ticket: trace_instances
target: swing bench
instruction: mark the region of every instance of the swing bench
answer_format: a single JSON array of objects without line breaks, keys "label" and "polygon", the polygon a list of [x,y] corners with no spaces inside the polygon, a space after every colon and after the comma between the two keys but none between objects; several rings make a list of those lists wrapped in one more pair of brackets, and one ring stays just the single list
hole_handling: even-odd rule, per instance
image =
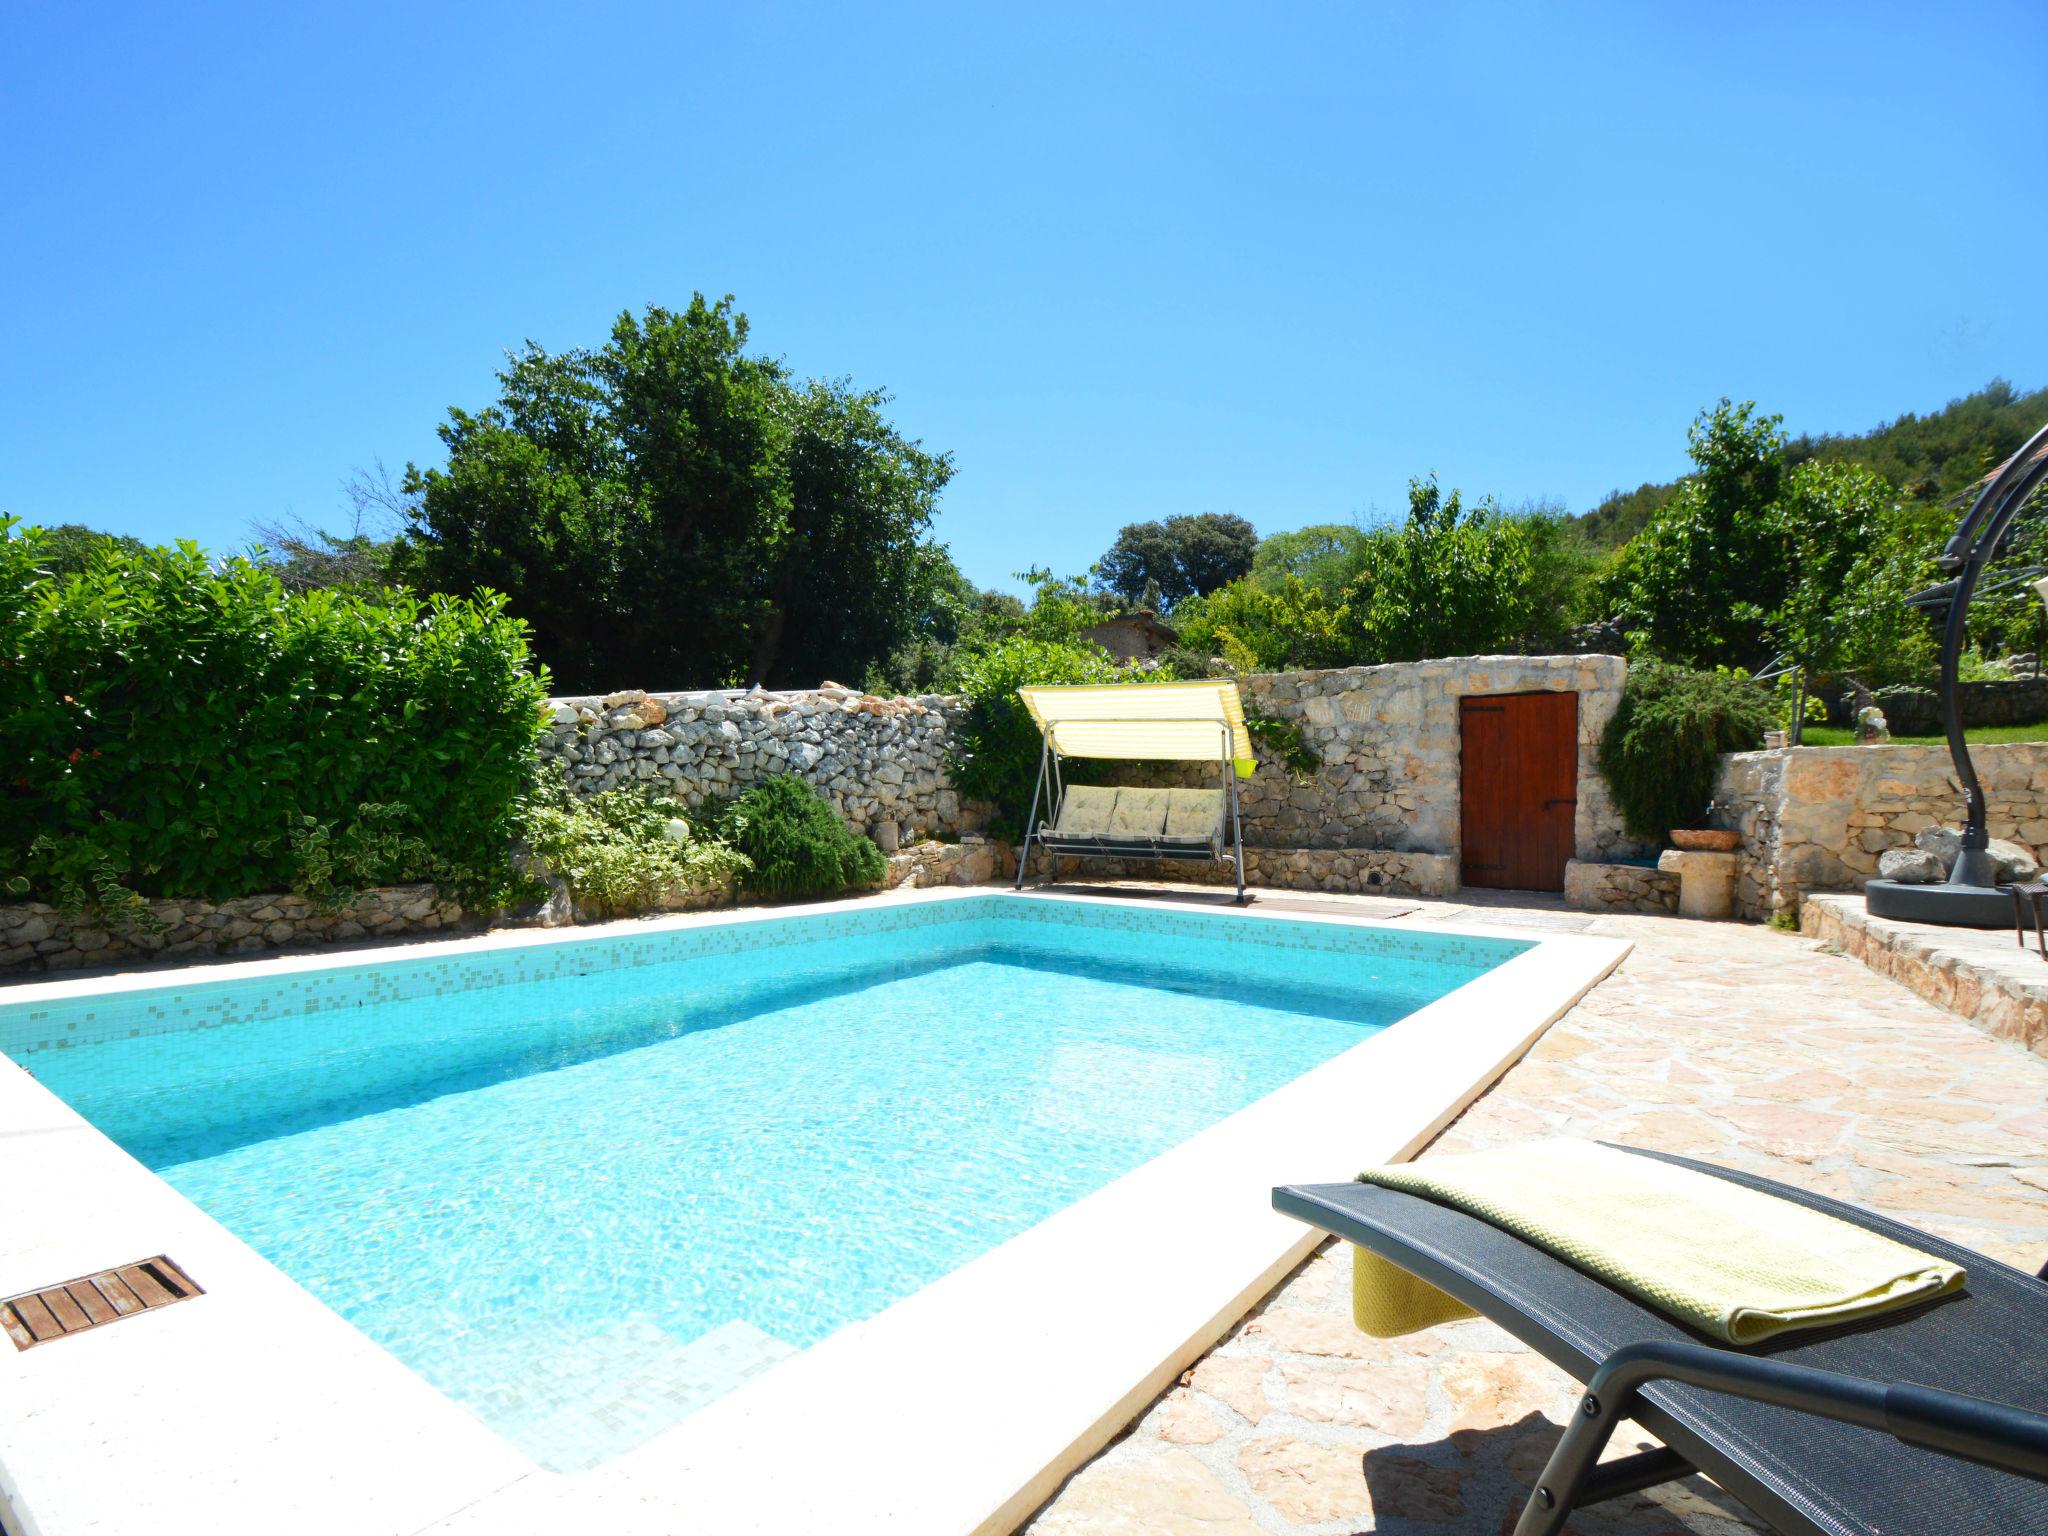
[{"label": "swing bench", "polygon": [[[1017,691],[1042,736],[1041,763],[1018,863],[1017,888],[1023,887],[1032,848],[1057,856],[1232,863],[1238,904],[1246,901],[1237,779],[1251,777],[1255,763],[1238,689],[1234,681],[1161,684],[1024,687]],[[1061,764],[1071,758],[1215,763],[1219,769],[1218,788],[1147,789],[1065,785]]]}]

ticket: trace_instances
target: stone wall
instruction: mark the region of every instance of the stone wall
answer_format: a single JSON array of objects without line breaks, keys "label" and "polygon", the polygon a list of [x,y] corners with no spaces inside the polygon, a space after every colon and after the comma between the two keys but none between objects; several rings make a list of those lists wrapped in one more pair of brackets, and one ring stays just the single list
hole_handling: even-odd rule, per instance
[{"label": "stone wall", "polygon": [[[1582,861],[1650,852],[1626,836],[1597,764],[1598,739],[1619,700],[1626,662],[1614,656],[1510,657],[1501,656],[1245,677],[1240,683],[1249,708],[1298,725],[1320,765],[1302,784],[1264,750],[1255,776],[1239,785],[1246,843],[1262,849],[1373,850],[1457,857],[1460,846],[1460,699],[1471,695],[1570,690],[1579,694],[1579,774],[1574,850]],[[811,692],[624,693],[550,701],[553,723],[540,748],[586,794],[631,782],[667,781],[687,801],[732,794],[770,773],[795,772],[821,788],[847,820],[891,848],[929,833],[952,836],[984,828],[989,808],[960,798],[944,775],[948,731],[962,704],[955,698],[884,699],[830,686]],[[1118,770],[1126,782],[1214,785],[1220,771],[1205,765],[1131,764]],[[1012,838],[1022,829],[990,828]]]},{"label": "stone wall", "polygon": [[[1239,787],[1246,843],[1266,848],[1381,849],[1457,856],[1461,848],[1460,700],[1468,696],[1559,691],[1578,693],[1578,774],[1574,853],[1583,861],[1640,856],[1655,850],[1628,837],[1596,759],[1600,737],[1619,702],[1627,662],[1613,655],[1471,657],[1347,669],[1246,676],[1240,682],[1248,709],[1298,725],[1320,765],[1307,784],[1297,783],[1271,753],[1261,751],[1257,773]],[[1132,781],[1214,784],[1219,770],[1189,764],[1179,771],[1133,770]]]},{"label": "stone wall", "polygon": [[478,926],[456,902],[442,896],[429,884],[369,890],[339,909],[324,910],[296,895],[259,895],[219,903],[163,900],[149,903],[159,931],[120,933],[67,921],[52,907],[39,902],[0,906],[0,971],[50,971],[227,954],[249,954],[271,949],[384,938]]},{"label": "stone wall", "polygon": [[[1878,858],[1885,850],[1909,846],[1916,831],[1935,825],[1960,825],[1964,800],[1945,746],[1780,748],[1725,756],[1717,787],[1715,823],[1741,832],[1735,904],[1739,915],[1755,918],[1797,909],[1805,892],[1855,890],[1877,873]],[[2038,854],[2048,851],[2048,742],[1974,746],[1971,756],[1986,795],[1990,836],[2009,839]]]},{"label": "stone wall", "polygon": [[1573,860],[1566,865],[1564,894],[1567,905],[1580,910],[1658,915],[1674,913],[1678,910],[1680,877],[1646,864],[1602,863]]},{"label": "stone wall", "polygon": [[985,884],[1014,873],[1014,859],[1008,846],[983,837],[968,835],[955,843],[927,840],[903,849],[889,857],[885,889]]},{"label": "stone wall", "polygon": [[[2025,724],[2048,720],[2048,678],[2026,677],[2006,680],[1966,682],[1957,685],[1965,728]],[[1894,735],[1925,735],[1942,733],[1938,693],[1933,687],[1880,689],[1875,696]],[[1856,695],[1844,691],[1830,704],[1829,721],[1839,724],[1854,724]]]},{"label": "stone wall", "polygon": [[734,795],[763,778],[791,772],[817,786],[849,823],[874,836],[886,852],[929,835],[977,831],[987,819],[987,807],[961,798],[945,779],[944,764],[949,718],[960,702],[950,698],[885,699],[830,685],[809,692],[722,691],[650,694],[640,690],[550,700],[551,726],[539,745],[543,760],[561,766],[575,790],[588,795],[629,783],[665,783],[688,804]]},{"label": "stone wall", "polygon": [[[1442,897],[1454,896],[1459,886],[1459,868],[1456,856],[1378,849],[1263,848],[1246,846],[1246,884],[1271,888],[1361,894]],[[1121,860],[1060,858],[1055,872],[1035,853],[1031,865],[1031,883],[1058,880],[1130,879],[1207,884],[1232,884],[1235,877],[1229,865],[1220,862]]]}]

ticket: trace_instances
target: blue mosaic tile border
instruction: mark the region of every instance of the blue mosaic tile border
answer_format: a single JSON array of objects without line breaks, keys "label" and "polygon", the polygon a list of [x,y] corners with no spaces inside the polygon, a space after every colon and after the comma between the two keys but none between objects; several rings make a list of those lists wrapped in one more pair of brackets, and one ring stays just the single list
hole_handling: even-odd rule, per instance
[{"label": "blue mosaic tile border", "polygon": [[150,1034],[168,1033],[596,973],[629,967],[1001,920],[1075,928],[1168,935],[1221,944],[1368,954],[1484,971],[1532,947],[1534,942],[1411,932],[1302,921],[1246,920],[1243,914],[1167,912],[1088,901],[1066,901],[993,895],[829,913],[780,913],[751,920],[420,958],[337,965],[283,975],[222,981],[196,981],[35,1003],[0,1003],[0,1052],[19,1059],[34,1053]]},{"label": "blue mosaic tile border", "polygon": [[1014,902],[1004,915],[1026,914],[1030,920],[1067,926],[1162,934],[1227,945],[1248,945],[1336,953],[1358,953],[1486,971],[1534,947],[1536,941],[1354,926],[1346,923],[1269,919],[1240,912],[1174,912],[1114,905],[1094,900],[1065,901],[1034,899]]}]

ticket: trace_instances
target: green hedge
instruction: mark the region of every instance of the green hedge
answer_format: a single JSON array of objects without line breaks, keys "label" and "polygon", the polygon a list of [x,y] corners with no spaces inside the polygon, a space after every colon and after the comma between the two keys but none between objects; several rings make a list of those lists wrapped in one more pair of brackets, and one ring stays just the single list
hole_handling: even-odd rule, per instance
[{"label": "green hedge", "polygon": [[1721,753],[1760,748],[1771,717],[1771,698],[1745,678],[1732,673],[1695,671],[1650,660],[1632,661],[1620,704],[1601,737],[1600,765],[1629,831],[1639,838],[1662,841],[1672,829],[1693,826],[1703,820],[1713,793]]},{"label": "green hedge", "polygon": [[529,661],[525,629],[495,594],[472,600],[317,591],[293,596],[269,573],[241,558],[213,564],[192,544],[136,552],[109,545],[83,572],[59,582],[38,566],[38,533],[0,517],[0,739],[8,744],[0,800],[0,886],[79,909],[136,908],[135,896],[226,898],[290,888],[321,898],[366,885],[430,877],[472,902],[506,890],[518,813],[534,782],[545,678]]}]

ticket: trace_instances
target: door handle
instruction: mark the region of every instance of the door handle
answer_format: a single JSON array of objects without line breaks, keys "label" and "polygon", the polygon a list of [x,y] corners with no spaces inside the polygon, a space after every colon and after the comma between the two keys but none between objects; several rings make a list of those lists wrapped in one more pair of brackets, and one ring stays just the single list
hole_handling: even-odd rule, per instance
[{"label": "door handle", "polygon": [[1575,796],[1546,799],[1543,803],[1543,808],[1547,810],[1554,807],[1563,806],[1575,806]]}]

